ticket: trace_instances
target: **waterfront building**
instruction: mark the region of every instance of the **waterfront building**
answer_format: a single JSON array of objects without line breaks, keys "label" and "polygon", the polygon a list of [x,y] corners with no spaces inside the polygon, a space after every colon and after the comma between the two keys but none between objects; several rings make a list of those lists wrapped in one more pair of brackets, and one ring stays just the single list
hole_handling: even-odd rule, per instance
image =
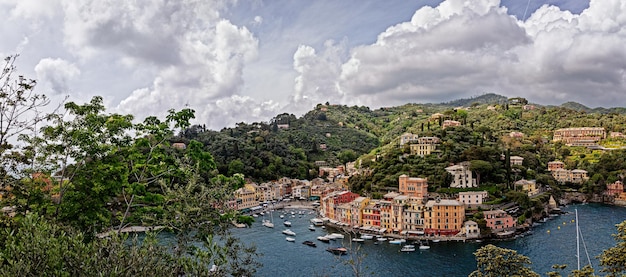
[{"label": "waterfront building", "polygon": [[362,217],[362,226],[366,227],[379,228],[380,228],[381,224],[381,215],[380,206],[378,201],[371,201],[368,205],[364,207]]},{"label": "waterfront building", "polygon": [[424,198],[428,198],[428,184],[426,178],[422,178],[410,177],[404,174],[399,177],[399,192],[404,195],[411,197]]},{"label": "waterfront building", "polygon": [[480,230],[478,225],[476,222],[469,220],[471,221],[466,221],[463,225],[463,230],[466,237],[470,239],[476,238],[480,237]]},{"label": "waterfront building", "polygon": [[350,220],[349,224],[352,226],[362,226],[363,224],[363,211],[365,207],[369,204],[370,199],[365,197],[357,197],[357,198],[350,202]]},{"label": "waterfront building", "polygon": [[618,180],[618,181],[615,182],[611,184],[607,184],[607,187],[604,193],[606,195],[617,197],[622,193],[624,192],[624,187],[622,182]]},{"label": "waterfront building", "polygon": [[351,210],[351,208],[349,203],[341,203],[343,204],[335,205],[334,208],[334,215],[333,219],[339,222],[347,224],[350,224],[351,214],[350,208]]},{"label": "waterfront building", "polygon": [[457,234],[462,231],[465,214],[464,205],[455,200],[444,199],[431,200],[426,203],[424,213],[424,219],[425,234],[430,235],[435,235],[452,236]]},{"label": "waterfront building", "polygon": [[402,218],[402,224],[401,229],[408,234],[423,235],[424,233],[424,220],[423,216],[424,210],[424,199],[416,197],[409,197],[403,209]]},{"label": "waterfront building", "polygon": [[459,164],[447,167],[444,169],[448,172],[453,176],[453,180],[449,187],[462,188],[477,187],[476,179],[472,178],[472,173],[469,169],[469,165],[470,164],[466,163]]},{"label": "waterfront building", "polygon": [[259,186],[255,183],[246,183],[245,185],[244,183],[244,188],[245,188],[249,191],[253,192],[254,194],[255,200],[258,201],[262,199],[263,195],[263,193],[259,190]]},{"label": "waterfront building", "polygon": [[392,202],[391,208],[390,227],[392,232],[398,234],[402,231],[402,218],[404,206],[407,202],[409,196],[403,195],[399,195],[394,198]]},{"label": "waterfront building", "polygon": [[381,228],[386,230],[390,230],[392,229],[391,225],[392,211],[392,202],[388,200],[381,200],[380,202],[379,200],[380,210],[380,222]]},{"label": "waterfront building", "polygon": [[516,227],[516,222],[513,217],[502,210],[494,210],[490,211],[485,211],[483,212],[485,220],[487,221],[487,227],[490,228],[493,233],[504,231],[512,229]]},{"label": "waterfront building", "polygon": [[254,207],[259,206],[259,202],[257,200],[255,192],[250,190],[245,187],[241,188],[240,188],[235,191],[235,198],[237,202],[237,206],[236,204],[238,210],[250,209]]},{"label": "waterfront building", "polygon": [[329,194],[321,200],[320,204],[320,212],[326,217],[333,219],[338,219],[335,215],[335,208],[342,204],[348,203],[360,196],[355,193],[348,191],[336,191]]},{"label": "waterfront building", "polygon": [[458,199],[458,201],[465,205],[465,207],[470,208],[475,208],[483,204],[484,200],[488,198],[488,192],[486,191],[469,191],[465,192],[459,192]]}]

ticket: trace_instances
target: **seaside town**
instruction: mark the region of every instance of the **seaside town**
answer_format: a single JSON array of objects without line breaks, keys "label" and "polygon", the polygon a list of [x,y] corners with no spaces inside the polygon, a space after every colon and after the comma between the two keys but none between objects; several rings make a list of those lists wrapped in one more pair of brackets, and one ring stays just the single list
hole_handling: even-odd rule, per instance
[{"label": "seaside town", "polygon": [[[457,241],[511,238],[530,230],[533,223],[561,213],[559,206],[571,202],[583,203],[588,201],[579,194],[571,199],[556,200],[551,194],[541,213],[525,218],[516,202],[504,202],[492,203],[493,197],[485,190],[481,190],[467,162],[451,165],[445,169],[452,177],[450,187],[462,190],[455,195],[428,193],[428,179],[402,174],[398,179],[398,188],[383,195],[381,199],[373,199],[350,191],[347,185],[350,177],[357,174],[368,174],[366,169],[357,169],[354,162],[335,167],[328,167],[324,161],[318,161],[320,177],[310,181],[284,178],[277,181],[258,184],[249,182],[235,192],[235,198],[228,205],[246,214],[254,214],[278,207],[291,206],[289,201],[306,201],[305,205],[309,206],[313,203],[318,215],[317,222],[333,227],[347,233],[383,236],[416,240],[440,240]],[[567,146],[583,146],[592,149],[603,149],[596,143],[607,137],[604,128],[592,127],[558,129],[554,131],[553,142],[563,141]],[[399,137],[399,148],[409,144],[411,155],[429,155],[438,149],[439,137],[422,137],[408,132]],[[547,169],[557,182],[579,184],[589,180],[588,172],[581,169],[567,170],[563,161],[548,161]],[[626,205],[626,193],[620,180],[607,184],[600,201],[621,206]],[[545,193],[549,195],[550,187],[532,180],[521,179],[514,182],[514,187],[525,193],[531,198],[538,197]],[[510,165],[522,165],[524,158],[510,155]],[[447,120],[442,123],[444,127],[461,125],[459,121]],[[510,132],[510,138],[520,138],[524,135],[519,132]],[[621,133],[611,132],[610,137],[624,137]],[[483,221],[482,227],[477,221]]]}]

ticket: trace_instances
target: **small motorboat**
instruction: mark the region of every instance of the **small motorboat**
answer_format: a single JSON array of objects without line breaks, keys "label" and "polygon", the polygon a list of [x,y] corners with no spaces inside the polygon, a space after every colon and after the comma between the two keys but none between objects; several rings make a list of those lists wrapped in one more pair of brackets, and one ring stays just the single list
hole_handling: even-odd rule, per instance
[{"label": "small motorboat", "polygon": [[291,237],[286,237],[286,239],[285,237],[286,241],[291,242],[295,242],[295,238]]},{"label": "small motorboat", "polygon": [[284,234],[290,236],[296,236],[296,233],[290,230],[290,229],[286,229],[281,232]]},{"label": "small motorboat", "polygon": [[369,240],[373,239],[373,236],[371,235],[366,234],[362,234],[360,238],[364,239],[365,240]]},{"label": "small motorboat", "polygon": [[343,255],[347,254],[347,249],[343,247],[330,247],[325,250],[336,255]]},{"label": "small motorboat", "polygon": [[400,251],[403,252],[414,252],[416,250],[414,245],[406,244],[408,245],[404,245]]},{"label": "small motorboat", "polygon": [[393,239],[395,240],[391,240],[390,239],[389,244],[394,244],[399,245],[406,242],[406,240],[404,239]]},{"label": "small motorboat", "polygon": [[314,225],[309,225],[308,229],[311,231],[315,231],[316,230]]},{"label": "small motorboat", "polygon": [[318,240],[322,242],[329,243],[330,239],[328,237],[324,236],[318,236],[317,239]]},{"label": "small motorboat", "polygon": [[354,242],[358,242],[361,243],[365,241],[364,239],[360,238],[354,238],[350,241]]},{"label": "small motorboat", "polygon": [[306,240],[308,241],[304,241],[303,244],[304,244],[311,247],[316,247],[316,244],[314,242],[310,241]]},{"label": "small motorboat", "polygon": [[286,220],[282,223],[287,227],[291,227],[292,225],[292,223],[290,221]]}]

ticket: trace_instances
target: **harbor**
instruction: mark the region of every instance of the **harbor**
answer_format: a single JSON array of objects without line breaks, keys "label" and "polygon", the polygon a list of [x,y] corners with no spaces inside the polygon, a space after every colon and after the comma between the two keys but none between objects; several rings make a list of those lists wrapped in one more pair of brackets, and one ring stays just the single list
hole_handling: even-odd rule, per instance
[{"label": "harbor", "polygon": [[[363,271],[375,276],[466,276],[476,268],[476,262],[473,253],[482,246],[491,243],[497,246],[515,250],[531,259],[533,269],[544,277],[547,272],[554,270],[550,267],[555,264],[568,264],[570,270],[576,266],[576,253],[575,227],[572,222],[574,208],[578,209],[581,232],[585,235],[587,245],[594,267],[599,266],[595,257],[604,250],[615,245],[612,235],[616,232],[615,225],[626,218],[626,208],[593,204],[562,207],[564,214],[553,217],[533,227],[530,233],[524,236],[509,240],[489,242],[471,241],[462,242],[441,240],[438,242],[428,241],[429,249],[421,250],[416,244],[415,251],[401,251],[404,245],[411,245],[412,241],[397,245],[373,239],[362,242],[353,242],[350,233],[329,226],[325,227],[317,226],[313,232],[308,229],[314,215],[309,213],[310,209],[301,209],[307,213],[301,217],[297,215],[288,219],[293,224],[289,229],[296,233],[294,243],[285,241],[286,235],[280,234],[285,228],[278,220],[282,211],[291,216],[291,210],[297,213],[298,209],[292,209],[288,206],[281,210],[273,211],[276,228],[265,228],[258,219],[252,227],[233,230],[233,234],[247,243],[256,245],[259,253],[264,255],[259,259],[264,265],[258,272],[258,276],[292,276],[294,272],[302,272],[302,276],[352,276],[352,268],[344,263],[359,258]],[[343,239],[329,240],[327,244],[316,239],[337,232],[345,235]],[[333,255],[325,249],[343,247],[347,249],[346,255]],[[317,247],[306,246],[303,241],[313,241]]]}]

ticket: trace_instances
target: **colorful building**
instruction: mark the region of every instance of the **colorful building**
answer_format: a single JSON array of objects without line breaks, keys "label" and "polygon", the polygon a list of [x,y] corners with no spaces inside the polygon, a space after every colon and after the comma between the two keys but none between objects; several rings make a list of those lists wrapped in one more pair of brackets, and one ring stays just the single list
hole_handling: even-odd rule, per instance
[{"label": "colorful building", "polygon": [[399,177],[399,192],[403,195],[410,196],[408,197],[427,198],[428,196],[428,184],[426,178],[422,178],[410,177],[404,174]]},{"label": "colorful building", "polygon": [[492,211],[483,211],[484,217],[487,222],[486,226],[491,229],[492,233],[509,230],[516,227],[516,222],[513,217],[502,210],[494,210]]},{"label": "colorful building", "polygon": [[462,231],[465,214],[465,206],[458,201],[454,200],[442,199],[444,200],[431,200],[427,202],[425,206],[424,219],[425,235],[433,235],[452,236],[457,234]]}]

